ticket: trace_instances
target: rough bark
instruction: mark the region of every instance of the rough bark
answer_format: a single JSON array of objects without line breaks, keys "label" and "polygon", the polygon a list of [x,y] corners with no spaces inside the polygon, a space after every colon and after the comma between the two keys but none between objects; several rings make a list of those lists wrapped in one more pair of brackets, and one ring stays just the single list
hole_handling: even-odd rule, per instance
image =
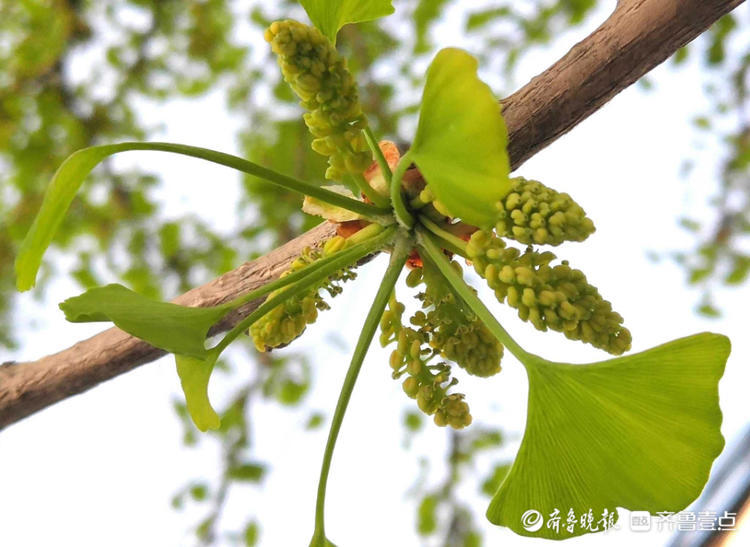
[{"label": "rough bark", "polygon": [[[620,0],[613,14],[594,32],[574,47],[559,61],[502,102],[509,133],[509,152],[514,169],[534,154],[571,129],[621,91],[667,58],[744,0]],[[0,365],[0,429],[41,409],[162,356],[162,352],[116,329],[112,328],[60,352],[31,362]],[[315,244],[331,236],[335,230],[331,224],[324,223],[265,256],[238,268],[177,298],[174,302],[194,306],[209,306],[224,302],[277,278],[304,247]],[[254,302],[226,319],[215,331],[227,330],[260,303]]]},{"label": "rough bark", "polygon": [[704,31],[719,18],[744,2],[744,0],[620,0],[613,14],[597,29],[552,66],[519,90],[501,101],[509,135],[509,153],[514,168],[581,122],[621,91],[636,81]]}]

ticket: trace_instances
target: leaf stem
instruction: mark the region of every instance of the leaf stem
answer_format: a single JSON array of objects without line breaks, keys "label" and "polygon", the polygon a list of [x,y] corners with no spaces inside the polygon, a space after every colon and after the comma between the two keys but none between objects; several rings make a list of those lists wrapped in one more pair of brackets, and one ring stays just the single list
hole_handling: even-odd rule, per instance
[{"label": "leaf stem", "polygon": [[378,193],[367,181],[362,174],[350,175],[360,192],[366,196],[375,206],[388,209],[390,205],[390,202],[388,198]]},{"label": "leaf stem", "polygon": [[417,234],[418,245],[420,249],[440,271],[446,280],[453,288],[458,295],[486,326],[497,339],[510,350],[517,359],[527,366],[537,362],[540,358],[525,351],[510,335],[502,326],[466,282],[452,267],[440,248],[433,240],[431,235],[421,227],[417,227]]},{"label": "leaf stem", "polygon": [[[395,226],[385,229],[379,234],[340,252],[309,267],[284,277],[270,284],[278,283],[277,288],[296,282],[296,284],[265,302],[243,320],[233,327],[216,346],[209,351],[221,352],[257,320],[279,304],[302,293],[315,284],[325,279],[334,273],[381,248],[390,242],[396,230]],[[255,299],[250,294],[239,297],[247,302]],[[265,291],[266,287],[262,287],[256,291]],[[291,282],[287,278],[294,278]]]},{"label": "leaf stem", "polygon": [[410,229],[414,226],[414,219],[406,207],[403,199],[401,182],[404,174],[411,163],[410,153],[408,152],[401,158],[390,182],[390,189],[391,201],[394,213],[399,224],[405,228]]},{"label": "leaf stem", "polygon": [[[233,310],[245,304],[298,281],[317,271],[333,263],[337,265],[341,264],[340,269],[349,265],[361,258],[362,249],[368,249],[372,246],[371,239],[376,236],[371,236],[361,242],[357,241],[354,245],[338,253],[322,258],[305,268],[265,284],[222,305],[229,310]],[[395,232],[395,227],[385,228],[388,233],[386,239]],[[360,230],[350,238],[359,234],[364,230]],[[380,225],[372,224],[373,228]]]},{"label": "leaf stem", "polygon": [[311,196],[326,202],[366,216],[374,221],[383,220],[383,216],[388,215],[388,209],[374,206],[330,191],[315,185],[261,166],[242,158],[221,152],[203,148],[179,144],[158,142],[129,142],[111,146],[115,148],[114,152],[130,150],[148,150],[170,152],[198,158],[226,166],[257,177],[276,185],[301,194]]},{"label": "leaf stem", "polygon": [[450,250],[459,250],[458,254],[465,257],[466,255],[466,249],[467,243],[456,235],[442,228],[435,222],[423,215],[419,215],[419,222],[432,233],[451,245],[454,249]]},{"label": "leaf stem", "polygon": [[328,544],[325,536],[324,525],[324,513],[326,489],[333,453],[342,422],[355,384],[366,354],[379,324],[382,315],[403,267],[412,245],[409,238],[401,237],[396,240],[395,248],[392,253],[390,263],[367,316],[351,360],[339,397],[332,421],[322,463],[317,495],[315,521],[315,530],[311,543],[311,547],[322,547]]}]

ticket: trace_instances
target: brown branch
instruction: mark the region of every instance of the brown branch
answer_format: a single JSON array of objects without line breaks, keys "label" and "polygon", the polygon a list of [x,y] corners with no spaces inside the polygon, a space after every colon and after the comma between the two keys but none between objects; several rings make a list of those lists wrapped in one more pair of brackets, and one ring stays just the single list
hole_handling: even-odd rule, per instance
[{"label": "brown branch", "polygon": [[[514,169],[534,154],[571,129],[621,91],[701,33],[720,17],[739,5],[744,0],[620,0],[613,14],[593,33],[574,47],[561,60],[502,102],[510,139],[509,150]],[[58,353],[33,362],[0,366],[0,429],[52,404],[160,357],[162,352],[113,328]],[[334,228],[327,222],[257,260],[249,263],[181,296],[175,302],[195,306],[208,306],[224,302],[277,278],[304,247],[316,243],[334,234]],[[226,320],[217,330],[225,330],[257,306],[257,301]]]},{"label": "brown branch", "polygon": [[636,81],[704,31],[719,18],[744,2],[744,0],[620,0],[614,13],[594,32],[575,46],[559,61],[502,102],[509,133],[509,151],[514,168],[581,122],[621,91]]}]

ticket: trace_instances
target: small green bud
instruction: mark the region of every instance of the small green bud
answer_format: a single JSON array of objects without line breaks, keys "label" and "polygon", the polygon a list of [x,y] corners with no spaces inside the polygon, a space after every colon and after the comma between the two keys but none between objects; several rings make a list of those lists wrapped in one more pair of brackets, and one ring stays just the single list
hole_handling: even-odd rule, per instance
[{"label": "small green bud", "polygon": [[410,376],[403,382],[402,386],[405,393],[411,398],[416,398],[417,394],[419,390],[419,383],[416,377]]}]

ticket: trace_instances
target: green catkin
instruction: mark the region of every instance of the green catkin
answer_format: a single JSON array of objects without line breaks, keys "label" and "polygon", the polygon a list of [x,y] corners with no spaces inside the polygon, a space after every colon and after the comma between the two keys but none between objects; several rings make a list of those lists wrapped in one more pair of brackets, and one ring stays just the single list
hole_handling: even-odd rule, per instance
[{"label": "green catkin", "polygon": [[558,245],[565,241],[583,241],[595,231],[594,224],[581,207],[566,193],[559,193],[539,182],[518,177],[511,180],[512,184],[511,191],[497,203],[500,219],[495,227],[499,236],[511,238],[526,245],[533,244]]},{"label": "green catkin", "polygon": [[329,166],[325,177],[331,180],[341,180],[346,175],[361,175],[372,162],[372,156],[362,131],[367,127],[367,121],[362,111],[355,82],[347,67],[346,62],[338,53],[329,40],[316,29],[293,20],[276,21],[265,31],[265,38],[276,55],[284,78],[301,100],[301,105],[309,111],[303,117],[314,138],[312,148],[317,152],[329,158]]},{"label": "green catkin", "polygon": [[[411,323],[430,334],[430,345],[444,358],[456,363],[470,374],[481,377],[489,377],[501,371],[500,363],[503,355],[503,346],[490,332],[481,320],[458,305],[455,295],[442,281],[440,277],[435,275],[423,276],[424,269],[414,269],[410,274],[412,287],[417,279],[425,285],[425,291],[417,296],[422,301],[423,311],[418,311],[411,319]],[[451,265],[460,272],[461,268],[454,260]]]},{"label": "green catkin", "polygon": [[435,423],[439,426],[449,426],[458,429],[468,426],[473,420],[463,394],[448,394],[448,390],[457,383],[457,379],[451,377],[451,368],[447,363],[429,364],[438,353],[430,344],[430,333],[426,330],[407,327],[401,323],[405,307],[392,295],[387,308],[381,319],[381,331],[380,342],[384,347],[390,344],[397,345],[389,357],[394,379],[405,377],[402,383],[403,390],[411,399],[416,399],[418,407],[427,415],[432,415]]},{"label": "green catkin", "polygon": [[569,339],[583,341],[617,356],[628,350],[631,344],[631,334],[623,325],[623,319],[587,280],[582,271],[571,268],[566,261],[552,267],[551,262],[557,258],[550,252],[541,253],[528,249],[522,253],[518,249],[507,246],[495,233],[479,231],[473,234],[466,247],[468,257],[472,262],[478,274],[486,279],[499,301],[504,301],[517,310],[520,318],[533,324],[538,330],[545,331],[549,329],[564,333]]},{"label": "green catkin", "polygon": [[[347,268],[338,272],[302,294],[287,300],[270,311],[253,324],[249,330],[257,350],[262,352],[288,344],[302,334],[307,326],[316,320],[319,311],[330,309],[320,293],[323,289],[333,298],[342,291],[340,283],[356,278],[356,273]],[[321,258],[329,256],[345,248],[349,242],[341,236],[336,236],[326,241],[321,250],[306,248],[281,277],[306,268]],[[284,288],[269,294],[267,298],[271,298],[288,289]]]}]

